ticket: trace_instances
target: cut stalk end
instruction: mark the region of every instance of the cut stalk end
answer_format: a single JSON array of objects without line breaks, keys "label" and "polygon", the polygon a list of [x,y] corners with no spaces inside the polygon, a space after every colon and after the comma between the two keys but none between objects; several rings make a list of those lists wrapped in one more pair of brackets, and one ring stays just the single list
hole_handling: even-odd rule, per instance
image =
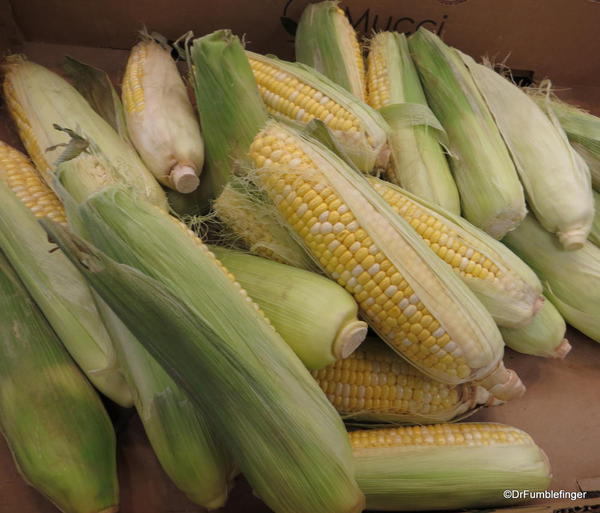
[{"label": "cut stalk end", "polygon": [[571,351],[572,347],[568,340],[569,339],[564,338],[551,356],[552,358],[559,359],[564,359],[570,351]]},{"label": "cut stalk end", "polygon": [[170,179],[175,189],[176,190],[181,193],[192,193],[199,185],[199,179],[195,171],[191,166],[179,163],[172,168],[170,175]]},{"label": "cut stalk end", "polygon": [[364,321],[353,320],[342,327],[333,344],[333,352],[336,359],[343,359],[347,358],[359,347],[366,337],[368,329],[367,325]]},{"label": "cut stalk end", "polygon": [[560,242],[564,250],[569,251],[574,251],[582,248],[587,239],[588,230],[582,229],[575,229],[567,232],[558,232],[557,235]]},{"label": "cut stalk end", "polygon": [[526,388],[516,372],[510,369],[507,369],[501,361],[496,370],[484,379],[479,382],[480,385],[487,389],[492,397],[501,401],[507,401],[518,398],[524,395]]}]

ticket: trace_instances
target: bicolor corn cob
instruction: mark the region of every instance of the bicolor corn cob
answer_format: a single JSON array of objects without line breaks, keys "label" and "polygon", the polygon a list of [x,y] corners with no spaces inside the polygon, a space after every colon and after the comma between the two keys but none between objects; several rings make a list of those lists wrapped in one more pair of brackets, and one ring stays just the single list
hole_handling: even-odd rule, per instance
[{"label": "bicolor corn cob", "polygon": [[410,224],[436,255],[450,266],[471,289],[483,303],[499,326],[516,327],[527,324],[542,305],[542,286],[536,275],[526,264],[503,245],[462,218],[430,205],[392,184],[369,176],[369,181],[376,191],[392,208]]},{"label": "bicolor corn cob", "polygon": [[581,249],[574,251],[564,251],[552,234],[546,231],[532,215],[528,215],[518,228],[507,235],[503,241],[535,270],[544,285],[544,294],[556,307],[568,323],[594,340],[600,342],[600,274],[600,248],[587,241]]},{"label": "bicolor corn cob", "polygon": [[481,406],[494,403],[485,389],[471,383],[454,386],[436,382],[420,372],[390,350],[381,341],[369,340],[350,356],[312,374],[328,398],[344,418],[379,422],[416,423],[446,422],[465,417],[473,413]]},{"label": "bicolor corn cob", "polygon": [[522,393],[520,386],[501,364],[503,347],[499,333],[490,316],[456,275],[435,257],[404,220],[394,214],[364,178],[351,171],[341,159],[317,143],[300,136],[292,129],[272,121],[255,138],[250,149],[250,156],[257,168],[255,180],[273,202],[280,216],[294,232],[324,271],[353,294],[368,322],[391,347],[433,378],[452,384],[488,377],[499,386],[495,393]]},{"label": "bicolor corn cob", "polygon": [[116,441],[112,425],[97,394],[66,352],[60,341],[2,253],[0,253],[0,431],[5,437],[19,471],[25,480],[52,501],[61,511],[69,513],[112,513],[118,510],[118,487],[116,467]]},{"label": "bicolor corn cob", "polygon": [[[166,196],[156,180],[144,165],[135,151],[84,99],[78,91],[62,78],[48,69],[18,56],[12,56],[6,61],[3,88],[7,105],[23,143],[38,170],[47,184],[52,187],[56,163],[67,147],[69,155],[83,150],[88,142],[112,166],[119,181],[130,185],[137,194],[162,208],[167,209]],[[75,141],[57,127],[73,130],[83,139]]]},{"label": "bicolor corn cob", "polygon": [[544,490],[550,485],[551,476],[548,458],[527,433],[509,426],[490,423],[459,423],[354,431],[349,434],[357,466],[357,479],[367,498],[367,508],[375,510],[408,511],[449,509],[454,510],[497,506],[511,502],[503,497],[502,491],[515,489]]},{"label": "bicolor corn cob", "polygon": [[82,277],[60,251],[51,251],[55,247],[48,242],[47,236],[37,220],[46,217],[60,223],[65,224],[65,212],[58,198],[49,190],[26,157],[22,154],[0,141],[0,246],[28,290],[71,355],[90,380],[99,390],[119,404],[126,407],[131,405],[132,400],[130,392],[121,373],[115,364],[115,357],[110,338],[98,313],[90,290]]},{"label": "bicolor corn cob", "polygon": [[366,102],[365,77],[365,66],[361,48],[355,31],[342,9],[338,6],[338,2],[328,0],[317,3],[308,4],[305,8],[299,21],[295,36],[295,44],[296,60],[314,68],[361,100]]},{"label": "bicolor corn cob", "polygon": [[460,213],[460,201],[457,188],[440,142],[445,136],[443,129],[429,108],[415,67],[410,55],[405,35],[391,32],[380,32],[371,39],[368,60],[368,103],[374,108],[378,109],[390,126],[389,142],[392,155],[386,174],[387,179],[417,195],[434,203],[457,215]]},{"label": "bicolor corn cob", "polygon": [[169,49],[146,37],[131,50],[122,85],[122,97],[128,131],[132,141],[148,168],[162,184],[183,193],[190,193],[198,187],[200,174],[204,160],[204,147],[199,125],[189,98],[186,87],[172,58]]},{"label": "bicolor corn cob", "polygon": [[[118,264],[88,244],[45,220],[44,225],[105,301],[157,361],[188,394],[204,415],[211,415],[211,424],[232,453],[241,470],[263,501],[277,513],[354,513],[363,510],[364,500],[353,478],[352,460],[344,428],[336,412],[300,361],[272,327],[260,309],[204,244],[183,225],[174,223],[172,218],[146,201],[139,200],[122,187],[104,188],[78,207],[84,226],[96,243],[125,265]],[[171,342],[178,339],[177,351]],[[239,421],[230,422],[235,415]]]},{"label": "bicolor corn cob", "polygon": [[303,65],[247,52],[248,57],[261,95],[269,113],[276,118],[302,126],[316,119],[321,121],[330,129],[338,144],[360,170],[370,172],[376,164],[385,168],[389,157],[386,141],[388,128],[380,114],[358,100],[354,96],[313,69]]},{"label": "bicolor corn cob", "polygon": [[565,249],[572,250],[580,248],[587,238],[593,220],[594,210],[590,175],[586,164],[573,150],[548,100],[547,104],[539,106],[510,80],[503,77],[491,68],[491,64],[481,65],[465,54],[460,54],[491,111],[500,132],[509,150],[526,192],[528,204],[542,225],[549,231],[556,234]]},{"label": "bicolor corn cob", "polygon": [[447,46],[433,33],[421,28],[409,38],[409,48],[425,90],[429,105],[448,135],[448,145],[451,168],[460,194],[463,215],[472,223],[498,239],[517,226],[526,214],[524,194],[513,162],[491,114],[486,104],[461,57],[454,49]]}]

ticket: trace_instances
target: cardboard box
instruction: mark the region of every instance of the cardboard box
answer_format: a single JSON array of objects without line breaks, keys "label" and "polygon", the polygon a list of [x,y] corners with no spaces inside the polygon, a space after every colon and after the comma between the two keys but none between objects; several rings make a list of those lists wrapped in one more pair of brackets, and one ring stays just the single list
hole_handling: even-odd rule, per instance
[{"label": "cardboard box", "polygon": [[[134,43],[137,31],[143,24],[174,39],[190,28],[198,35],[226,26],[245,36],[254,51],[275,53],[285,59],[293,56],[293,31],[306,0],[261,0],[251,3],[223,0],[206,7],[198,0],[178,0],[170,3],[148,0],[0,0],[0,54],[22,50],[32,59],[59,71],[63,56],[67,54],[105,69],[118,84],[126,61],[128,48]],[[389,0],[349,0],[344,4],[354,24],[363,33],[389,28],[411,32],[421,24],[437,31],[450,43],[475,56],[488,55],[499,59],[511,54],[507,62],[512,68],[533,72],[535,79],[551,76],[565,99],[571,99],[600,115],[600,41],[598,35],[600,4],[598,0],[410,0],[400,2]],[[571,328],[568,335],[574,349],[564,362],[526,356],[507,351],[506,364],[517,371],[528,388],[526,396],[503,406],[482,410],[468,420],[495,421],[511,424],[529,432],[550,457],[554,474],[551,490],[600,490],[600,349],[598,345]],[[122,513],[179,513],[204,511],[191,503],[175,488],[162,471],[148,444],[139,420],[136,416],[120,421],[119,456]],[[58,511],[19,477],[4,441],[0,439],[0,513],[54,513]],[[248,485],[239,479],[224,513],[265,513],[269,510],[252,495]],[[529,513],[570,510],[575,507],[600,512],[600,499],[591,498],[580,501],[553,500],[522,508],[506,508],[502,511],[520,510]],[[0,111],[0,139],[19,146],[18,140],[2,107]]]}]

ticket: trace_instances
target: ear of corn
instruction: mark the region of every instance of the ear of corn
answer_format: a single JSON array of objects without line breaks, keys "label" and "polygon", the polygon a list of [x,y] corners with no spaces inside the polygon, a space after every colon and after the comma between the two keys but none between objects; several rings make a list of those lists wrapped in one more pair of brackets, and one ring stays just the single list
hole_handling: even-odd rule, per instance
[{"label": "ear of corn", "polygon": [[311,272],[285,265],[262,258],[215,246],[211,248],[217,257],[236,278],[249,295],[265,313],[277,331],[302,361],[308,369],[320,369],[340,359],[348,358],[363,341],[367,332],[367,324],[357,319],[358,307],[351,295],[331,280]]},{"label": "ear of corn", "polygon": [[251,52],[247,53],[258,87],[269,114],[278,119],[299,127],[303,127],[315,119],[322,121],[331,131],[336,141],[359,169],[365,172],[371,172],[375,165],[385,167],[389,158],[389,150],[387,146],[387,135],[389,128],[379,113],[315,70],[300,63],[293,63]]},{"label": "ear of corn", "polygon": [[62,78],[44,67],[14,55],[5,65],[4,92],[8,108],[15,122],[24,145],[46,183],[51,186],[56,162],[70,138],[64,131],[57,130],[54,125],[73,130],[101,152],[115,171],[121,181],[133,187],[137,194],[160,207],[167,209],[165,194],[149,171],[145,167],[133,148],[117,134],[109,124],[97,114],[77,91]]},{"label": "ear of corn", "polygon": [[150,171],[162,184],[183,193],[190,193],[198,187],[200,174],[204,160],[204,147],[199,125],[189,98],[186,87],[172,58],[169,50],[147,36],[131,50],[122,85],[122,96],[129,134],[136,148]]},{"label": "ear of corn", "polygon": [[118,265],[80,240],[67,245],[67,234],[56,225],[50,231],[104,299],[136,337],[182,387],[211,420],[255,491],[274,511],[284,513],[348,513],[362,511],[363,500],[353,479],[352,462],[343,424],[308,372],[241,287],[201,241],[163,212],[119,188],[101,190],[80,207],[82,217],[95,242],[126,265]]},{"label": "ear of corn", "polygon": [[239,184],[235,180],[224,188],[221,194],[213,204],[213,209],[217,217],[247,250],[256,255],[282,263],[309,270],[315,266],[302,247],[296,242],[273,214],[272,209],[256,191],[250,191],[248,184]]},{"label": "ear of corn", "polygon": [[356,431],[349,434],[357,467],[357,479],[367,498],[367,509],[390,511],[453,510],[501,506],[516,501],[503,499],[503,490],[546,490],[550,484],[551,474],[548,458],[527,433],[509,426],[490,423],[459,423]]},{"label": "ear of corn", "polygon": [[475,384],[469,383],[454,386],[437,382],[423,374],[398,356],[377,339],[365,341],[350,357],[338,361],[321,370],[313,371],[312,375],[342,417],[360,421],[403,423],[423,423],[446,422],[466,417],[484,405],[496,403],[485,389]]},{"label": "ear of corn", "polygon": [[230,459],[206,418],[197,407],[103,301],[99,298],[99,309],[115,344],[121,366],[133,391],[134,403],[153,449],[162,467],[175,485],[194,502],[210,510],[224,507],[233,473],[233,466]]},{"label": "ear of corn", "polygon": [[594,218],[588,239],[597,246],[600,247],[600,193],[594,190],[593,192],[594,198],[594,202],[595,210]]},{"label": "ear of corn", "polygon": [[5,437],[16,464],[24,479],[53,502],[62,511],[70,513],[105,513],[116,512],[118,508],[118,486],[116,470],[116,441],[111,423],[98,396],[65,351],[61,343],[5,258],[0,251],[0,431]]},{"label": "ear of corn", "polygon": [[243,171],[245,157],[253,137],[264,124],[268,116],[259,94],[245,51],[238,37],[233,35],[229,30],[220,30],[194,40],[191,50],[192,70],[197,107],[204,132],[206,159],[205,170],[200,188],[201,195],[200,202],[206,206],[209,200],[217,198],[234,173]]},{"label": "ear of corn", "polygon": [[77,60],[66,55],[63,67],[74,86],[89,104],[117,133],[121,138],[129,142],[125,117],[120,98],[113,85],[108,74],[104,71]]},{"label": "ear of corn", "polygon": [[392,156],[387,172],[388,180],[458,215],[460,211],[460,201],[457,189],[440,142],[444,134],[443,129],[429,108],[415,67],[410,55],[406,38],[403,34],[388,32],[380,32],[371,39],[368,60],[368,103],[380,111],[390,126],[389,140]]},{"label": "ear of corn", "polygon": [[503,245],[459,216],[450,213],[423,200],[392,184],[369,176],[369,181],[377,193],[401,216],[411,225],[437,256],[449,265],[485,306],[499,326],[516,327],[527,324],[542,304],[542,285],[533,271],[518,257]]},{"label": "ear of corn", "polygon": [[565,338],[566,326],[564,319],[550,301],[545,300],[539,312],[538,311],[529,325],[518,328],[500,328],[504,340],[507,346],[514,350],[525,354],[562,359],[572,350],[569,341]]},{"label": "ear of corn", "polygon": [[556,234],[565,249],[571,250],[580,248],[587,238],[593,218],[594,210],[590,177],[588,168],[574,153],[565,134],[551,109],[545,109],[546,113],[523,91],[489,67],[477,63],[469,56],[460,53],[492,113],[502,136],[508,147],[526,192],[529,205],[542,225],[549,231]]},{"label": "ear of corn", "polygon": [[600,190],[600,118],[575,106],[561,101],[550,92],[552,84],[547,80],[543,80],[538,89],[528,89],[527,91],[536,102],[546,110],[550,110],[558,119],[562,127],[576,151],[583,157],[591,172],[592,185],[596,190]]},{"label": "ear of corn", "polygon": [[54,251],[37,219],[45,217],[64,223],[65,217],[64,210],[57,197],[49,190],[25,156],[4,143],[0,141],[0,246],[30,293],[71,355],[93,384],[106,395],[123,406],[129,406],[131,402],[130,392],[116,364],[115,356],[109,337],[96,309],[91,293],[83,278],[60,251]]},{"label": "ear of corn", "polygon": [[590,242],[586,242],[582,248],[576,251],[564,251],[552,235],[543,228],[533,216],[529,215],[516,230],[507,235],[504,242],[510,247],[536,271],[544,286],[544,294],[556,307],[568,323],[594,340],[600,342],[600,317],[598,313],[600,306],[600,249]]},{"label": "ear of corn", "polygon": [[318,3],[313,3],[306,6],[299,21],[295,36],[295,44],[296,60],[314,68],[361,100],[366,102],[365,81],[365,67],[361,48],[355,31],[344,12],[338,5],[338,1],[323,1]]},{"label": "ear of corn", "polygon": [[327,275],[346,288],[355,298],[365,319],[392,348],[424,372],[441,381],[452,384],[489,377],[497,384],[496,393],[521,394],[523,386],[501,364],[503,345],[498,331],[490,315],[457,276],[428,249],[426,245],[401,217],[397,216],[361,175],[355,172],[333,153],[315,141],[300,135],[293,129],[271,120],[254,140],[249,153],[257,169],[254,179],[270,198],[281,217]]},{"label": "ear of corn", "polygon": [[409,38],[409,48],[419,73],[430,106],[447,133],[451,167],[460,195],[463,214],[469,221],[498,239],[517,226],[526,214],[524,195],[513,163],[490,112],[460,56],[454,49],[448,47],[434,34],[421,28]]}]

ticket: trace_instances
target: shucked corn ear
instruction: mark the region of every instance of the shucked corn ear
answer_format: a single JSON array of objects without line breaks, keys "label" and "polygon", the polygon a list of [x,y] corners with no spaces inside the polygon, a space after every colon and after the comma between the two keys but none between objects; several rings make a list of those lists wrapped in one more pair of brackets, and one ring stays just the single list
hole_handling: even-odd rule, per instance
[{"label": "shucked corn ear", "polygon": [[48,241],[44,231],[37,222],[37,218],[48,217],[60,223],[65,223],[65,213],[59,200],[47,187],[24,155],[0,141],[0,247],[71,355],[93,384],[106,395],[123,406],[131,406],[131,394],[116,364],[115,356],[109,336],[98,313],[88,285],[80,274],[60,251],[51,251],[53,247]]},{"label": "shucked corn ear", "polygon": [[460,214],[460,201],[458,191],[440,142],[444,137],[443,129],[429,108],[415,67],[409,52],[406,35],[392,32],[380,32],[371,39],[368,60],[368,103],[374,108],[378,109],[390,126],[389,141],[392,157],[386,173],[387,179],[417,195],[438,205],[455,214]]},{"label": "shucked corn ear", "polygon": [[249,151],[257,169],[254,179],[272,201],[279,214],[328,276],[335,280],[354,296],[366,320],[391,347],[424,372],[441,381],[452,384],[487,378],[489,386],[497,385],[494,394],[510,396],[522,393],[522,385],[516,376],[505,369],[501,361],[503,346],[499,333],[490,315],[457,276],[431,253],[427,246],[401,217],[397,216],[361,175],[353,171],[336,155],[315,141],[300,135],[291,128],[271,120],[255,138]]},{"label": "shucked corn ear", "polygon": [[[197,107],[202,125],[210,128],[204,131],[206,158],[205,169],[199,190],[201,194],[200,202],[206,208],[208,201],[218,197],[233,175],[244,171],[246,154],[255,134],[264,124],[267,118],[267,113],[254,82],[253,73],[240,40],[228,30],[220,30],[194,40],[191,47],[192,73]],[[240,110],[235,100],[239,100],[246,106]],[[216,92],[223,99],[215,102],[213,96]]]},{"label": "shucked corn ear", "polygon": [[565,249],[571,250],[580,248],[587,238],[594,215],[594,209],[590,177],[588,167],[575,153],[551,108],[542,109],[523,91],[489,67],[477,63],[469,56],[460,54],[467,65],[494,118],[502,136],[508,147],[526,192],[529,205],[542,225],[549,231],[556,234]]},{"label": "shucked corn ear", "polygon": [[420,199],[392,184],[369,176],[369,181],[377,193],[401,216],[411,225],[437,256],[448,264],[485,306],[499,326],[515,327],[527,324],[542,305],[542,285],[533,271],[518,257],[503,245],[459,216],[451,214]]},{"label": "shucked corn ear", "polygon": [[302,127],[315,119],[321,120],[331,131],[337,143],[359,169],[365,172],[371,172],[375,165],[385,167],[389,158],[387,143],[388,126],[379,113],[330,80],[313,69],[300,63],[293,63],[247,51],[248,57],[261,95],[270,114],[277,119]]},{"label": "shucked corn ear", "polygon": [[586,242],[582,248],[576,251],[564,251],[552,235],[544,229],[533,216],[529,215],[514,232],[509,233],[504,241],[536,271],[544,286],[544,294],[556,307],[568,323],[594,340],[600,342],[600,272],[600,249],[590,242]]},{"label": "shucked corn ear", "polygon": [[134,145],[148,168],[161,183],[182,193],[189,193],[197,189],[204,159],[204,148],[199,126],[184,83],[168,49],[147,36],[131,50],[122,85],[122,97],[129,134]]},{"label": "shucked corn ear", "polygon": [[549,300],[545,300],[539,312],[534,316],[532,321],[526,326],[518,328],[500,328],[504,341],[508,347],[519,352],[531,355],[563,359],[571,349],[571,345],[565,337],[566,327],[565,321],[556,308]]},{"label": "shucked corn ear", "polygon": [[206,417],[148,352],[101,299],[99,309],[114,342],[121,366],[133,391],[134,403],[154,452],[163,468],[174,484],[194,502],[210,510],[223,507],[227,499],[230,481],[234,474],[231,460]]},{"label": "shucked corn ear", "polygon": [[600,190],[600,118],[575,106],[561,101],[550,93],[551,83],[547,81],[543,81],[538,89],[526,91],[546,110],[551,110],[558,119],[576,151],[583,157],[589,168],[593,186],[596,190]]},{"label": "shucked corn ear", "polygon": [[48,498],[65,513],[105,513],[116,512],[118,508],[118,487],[116,471],[116,441],[111,423],[98,396],[65,351],[59,339],[29,295],[6,259],[0,251],[0,431],[5,437],[19,471],[25,480]]},{"label": "shucked corn ear", "polygon": [[296,60],[314,68],[361,100],[366,102],[365,79],[365,67],[361,47],[356,33],[342,9],[338,5],[338,1],[326,1],[308,4],[305,8],[299,21],[295,36],[295,46]]},{"label": "shucked corn ear", "polygon": [[455,510],[507,505],[516,501],[503,498],[503,491],[515,489],[537,491],[546,490],[552,480],[548,458],[527,433],[511,426],[491,423],[459,423],[356,431],[349,434],[357,467],[357,479],[367,498],[367,509],[392,511]]},{"label": "shucked corn ear", "polygon": [[463,215],[472,223],[498,239],[517,226],[526,214],[524,195],[512,160],[490,112],[459,54],[452,48],[447,47],[438,36],[422,28],[409,38],[409,47],[423,84],[429,104],[447,133],[451,167],[459,190]]},{"label": "shucked corn ear", "polygon": [[273,214],[272,209],[263,199],[249,191],[245,184],[230,183],[225,187],[220,195],[213,204],[213,209],[216,215],[243,247],[252,253],[278,262],[306,269],[313,267],[313,263],[302,247],[294,240]]},{"label": "shucked corn ear", "polygon": [[234,275],[241,285],[264,312],[277,331],[302,361],[308,369],[320,369],[340,359],[349,357],[363,341],[367,333],[367,324],[357,319],[358,306],[350,294],[327,278],[311,272],[275,262],[262,258],[214,246],[212,250],[225,267]]},{"label": "shucked corn ear", "polygon": [[473,413],[481,406],[494,403],[487,390],[473,383],[467,383],[455,386],[439,383],[421,373],[394,353],[378,340],[368,340],[348,358],[338,361],[323,369],[311,373],[332,403],[344,418],[377,422],[416,423],[446,422],[465,417]]},{"label": "shucked corn ear", "polygon": [[211,422],[255,491],[277,513],[348,513],[362,511],[363,499],[354,481],[351,455],[343,425],[335,411],[303,365],[272,327],[255,303],[201,241],[163,212],[119,187],[99,191],[79,207],[86,230],[97,244],[125,265],[119,265],[80,240],[69,244],[66,232],[57,225],[44,224],[110,307],[146,348],[189,395]]},{"label": "shucked corn ear", "polygon": [[57,130],[54,125],[73,130],[95,147],[99,149],[114,169],[119,179],[133,188],[139,196],[162,208],[167,209],[166,197],[158,183],[146,168],[133,148],[123,140],[107,122],[99,116],[72,86],[59,76],[48,69],[18,56],[11,56],[5,64],[4,93],[7,105],[24,145],[46,183],[51,186],[56,162],[66,148],[62,147],[69,142],[69,136],[63,131]]}]

